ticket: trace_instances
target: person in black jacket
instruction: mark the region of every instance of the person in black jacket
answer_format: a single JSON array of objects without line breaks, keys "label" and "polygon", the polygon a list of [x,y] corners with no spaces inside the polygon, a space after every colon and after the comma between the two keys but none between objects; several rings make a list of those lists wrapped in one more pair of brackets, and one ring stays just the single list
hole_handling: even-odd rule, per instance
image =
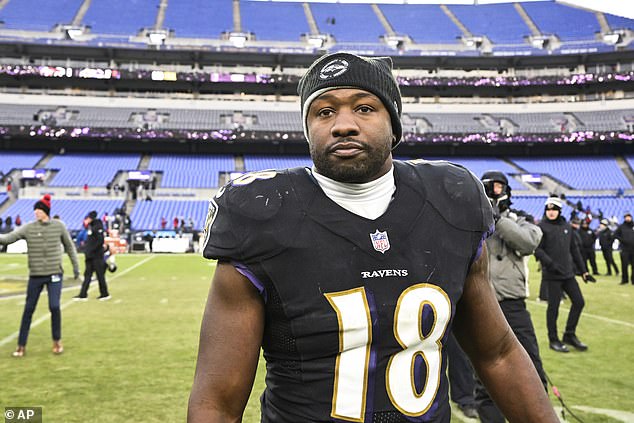
[{"label": "person in black jacket", "polygon": [[79,294],[73,298],[78,301],[86,301],[89,287],[93,273],[95,273],[99,284],[100,294],[97,300],[104,301],[110,299],[110,297],[105,277],[106,265],[104,258],[104,231],[102,221],[98,219],[96,211],[91,211],[85,218],[85,223],[87,226],[87,232],[88,236],[84,245],[85,265],[84,280]]},{"label": "person in black jacket", "polygon": [[609,223],[607,219],[602,219],[598,230],[597,235],[604,259],[606,263],[607,269],[607,276],[612,276],[612,268],[614,268],[615,274],[619,276],[619,271],[614,259],[613,254],[614,233],[612,231],[609,227]]},{"label": "person in black jacket", "polygon": [[550,348],[558,352],[570,352],[565,344],[560,341],[557,329],[557,321],[562,291],[568,294],[571,301],[571,308],[569,313],[563,338],[563,342],[571,345],[578,350],[585,351],[588,347],[576,337],[576,328],[585,302],[575,276],[573,260],[581,271],[583,281],[593,280],[587,271],[582,259],[578,246],[574,239],[573,229],[567,221],[561,216],[562,202],[559,197],[551,197],[546,200],[544,217],[539,224],[543,234],[542,240],[535,252],[535,257],[542,263],[542,283],[547,285],[548,292],[547,325]]},{"label": "person in black jacket", "polygon": [[[616,230],[614,235],[616,239],[618,239],[620,243],[621,271],[621,284],[623,285],[628,283],[629,267],[634,265],[634,223],[632,220],[632,216],[628,211],[624,216],[624,221]],[[634,269],[632,272],[631,281],[634,285]]]},{"label": "person in black jacket", "polygon": [[584,219],[581,223],[581,227],[577,230],[581,240],[581,251],[583,260],[587,268],[589,261],[592,272],[595,276],[599,274],[597,269],[595,249],[596,235],[593,230],[589,228],[589,222]]}]

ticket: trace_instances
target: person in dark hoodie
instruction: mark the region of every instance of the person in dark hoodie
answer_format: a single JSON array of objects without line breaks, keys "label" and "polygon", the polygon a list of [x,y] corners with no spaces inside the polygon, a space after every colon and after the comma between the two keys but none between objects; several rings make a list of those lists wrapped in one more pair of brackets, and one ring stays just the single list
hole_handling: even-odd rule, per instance
[{"label": "person in dark hoodie", "polygon": [[[586,261],[583,253],[582,242],[582,238],[580,234],[581,226],[580,227],[581,221],[578,217],[572,217],[570,220],[570,225],[573,230],[573,238],[579,249],[582,259],[586,266],[586,269],[588,269],[587,265],[587,261]],[[582,271],[578,266],[576,262],[575,263],[573,259],[573,268],[575,275],[581,275]]]},{"label": "person in dark hoodie", "polygon": [[[629,268],[630,266],[634,266],[634,223],[632,219],[632,215],[628,212],[624,216],[624,221],[616,230],[614,234],[615,238],[619,240],[620,245],[621,269],[621,284],[623,285],[628,284]],[[634,269],[633,267],[631,279],[632,284],[634,284]]]},{"label": "person in dark hoodie", "polygon": [[[538,225],[543,233],[542,239],[534,254],[542,265],[542,284],[546,284],[548,291],[547,325],[550,348],[558,352],[570,352],[565,343],[581,351],[587,350],[588,346],[580,341],[576,335],[576,328],[585,303],[583,296],[575,277],[573,261],[581,272],[584,282],[595,280],[589,274],[583,261],[578,245],[575,241],[572,226],[561,216],[562,200],[557,197],[551,197],[546,200],[544,217]],[[559,339],[557,328],[557,320],[562,292],[566,293],[571,301],[571,306],[562,340]]]},{"label": "person in dark hoodie", "polygon": [[74,300],[79,301],[83,301],[87,300],[87,295],[93,272],[95,273],[99,284],[100,294],[97,300],[104,301],[110,299],[110,297],[105,277],[106,265],[104,258],[104,230],[102,221],[98,219],[96,211],[91,211],[85,218],[85,222],[88,236],[84,245],[85,265],[84,280],[79,295],[75,296]]},{"label": "person in dark hoodie", "polygon": [[612,273],[612,268],[614,268],[615,273],[618,277],[619,271],[613,256],[613,252],[614,232],[610,229],[608,219],[602,219],[597,233],[603,256],[607,267],[607,271],[606,275],[611,277]]},{"label": "person in dark hoodie", "polygon": [[595,245],[597,237],[595,233],[589,226],[589,222],[584,219],[581,223],[578,233],[581,241],[581,249],[582,257],[587,267],[589,262],[592,269],[592,273],[595,275],[599,275],[596,262]]}]

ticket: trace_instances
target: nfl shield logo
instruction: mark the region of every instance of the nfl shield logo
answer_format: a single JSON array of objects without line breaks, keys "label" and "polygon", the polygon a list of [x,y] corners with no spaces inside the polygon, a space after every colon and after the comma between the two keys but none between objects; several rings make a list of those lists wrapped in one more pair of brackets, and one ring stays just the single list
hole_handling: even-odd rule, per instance
[{"label": "nfl shield logo", "polygon": [[381,232],[377,229],[375,233],[370,234],[371,241],[373,246],[375,250],[384,254],[390,247],[388,236],[386,231]]}]

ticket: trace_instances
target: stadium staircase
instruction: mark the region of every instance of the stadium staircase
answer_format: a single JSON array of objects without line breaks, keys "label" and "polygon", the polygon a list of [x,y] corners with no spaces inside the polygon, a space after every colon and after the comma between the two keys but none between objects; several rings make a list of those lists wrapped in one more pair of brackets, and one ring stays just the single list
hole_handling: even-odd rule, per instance
[{"label": "stadium staircase", "polygon": [[529,28],[532,36],[540,36],[541,34],[540,30],[530,17],[522,6],[522,5],[518,3],[514,3],[514,7],[523,20]]},{"label": "stadium staircase", "polygon": [[440,7],[450,20],[460,29],[463,34],[464,37],[472,37],[473,35],[466,27],[456,16],[446,5],[440,5]]},{"label": "stadium staircase", "polygon": [[[541,186],[538,188],[531,184],[525,183],[519,179],[520,175],[514,176],[515,179],[520,181],[523,185],[527,187],[530,192],[535,194],[544,195],[544,192],[553,193],[565,192],[570,190],[570,187],[566,185],[554,178],[549,175],[541,174]],[[504,161],[517,170],[519,174],[525,174],[530,172],[508,159],[504,159]]]},{"label": "stadium staircase", "polygon": [[574,113],[570,112],[564,112],[564,116],[567,118],[568,122],[568,130],[572,132],[577,130],[582,129],[585,127],[585,123]]},{"label": "stadium staircase", "polygon": [[143,154],[141,158],[138,166],[138,170],[147,170],[149,167],[151,156],[150,154]]},{"label": "stadium staircase", "polygon": [[499,131],[500,124],[497,119],[493,117],[489,114],[482,114],[481,116],[475,117],[475,120],[479,122],[484,128],[490,131],[496,132]]},{"label": "stadium staircase", "polygon": [[606,34],[611,32],[611,29],[609,24],[604,14],[596,11],[595,15],[599,24],[601,29],[601,33]]},{"label": "stadium staircase", "polygon": [[242,24],[239,0],[233,0],[233,28],[235,32],[242,32]]},{"label": "stadium staircase", "polygon": [[168,0],[161,0],[159,7],[158,5],[158,10],[155,23],[154,25],[154,29],[159,29],[163,28],[164,21],[165,19],[165,15],[168,5]]},{"label": "stadium staircase", "polygon": [[91,4],[92,0],[84,0],[80,6],[78,10],[71,23],[71,26],[76,27],[80,27],[85,16]]},{"label": "stadium staircase", "polygon": [[377,4],[371,4],[372,8],[378,19],[385,30],[386,34],[391,37],[395,36],[395,33],[391,25]]},{"label": "stadium staircase", "polygon": [[615,158],[618,166],[623,172],[632,187],[634,187],[634,172],[625,158],[621,156],[616,156]]},{"label": "stadium staircase", "polygon": [[17,201],[17,198],[13,195],[7,195],[6,197],[6,201],[0,203],[0,216],[3,216],[8,208]]},{"label": "stadium staircase", "polygon": [[309,4],[309,3],[304,2],[306,3],[303,3],[303,8],[306,18],[308,24],[310,29],[310,34],[315,35],[319,34],[319,30],[317,25],[313,14]]}]

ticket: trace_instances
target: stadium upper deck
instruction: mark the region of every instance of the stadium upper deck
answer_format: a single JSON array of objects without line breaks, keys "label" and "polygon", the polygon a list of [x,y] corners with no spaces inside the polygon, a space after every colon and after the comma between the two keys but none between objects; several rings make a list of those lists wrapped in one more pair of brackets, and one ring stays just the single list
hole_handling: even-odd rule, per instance
[{"label": "stadium upper deck", "polygon": [[62,0],[55,2],[44,2],[40,0],[0,1],[0,41],[27,43],[57,44],[74,46],[161,47],[168,49],[195,49],[213,51],[245,51],[281,53],[315,54],[326,51],[352,50],[365,54],[455,56],[512,56],[589,53],[630,49],[634,38],[634,20],[596,11],[584,10],[550,0],[501,4],[456,5],[454,1],[448,0],[441,4],[415,4],[411,1],[400,4],[325,2],[226,0],[175,2],[164,0],[139,1],[113,0],[106,2],[93,2],[86,0]]}]

